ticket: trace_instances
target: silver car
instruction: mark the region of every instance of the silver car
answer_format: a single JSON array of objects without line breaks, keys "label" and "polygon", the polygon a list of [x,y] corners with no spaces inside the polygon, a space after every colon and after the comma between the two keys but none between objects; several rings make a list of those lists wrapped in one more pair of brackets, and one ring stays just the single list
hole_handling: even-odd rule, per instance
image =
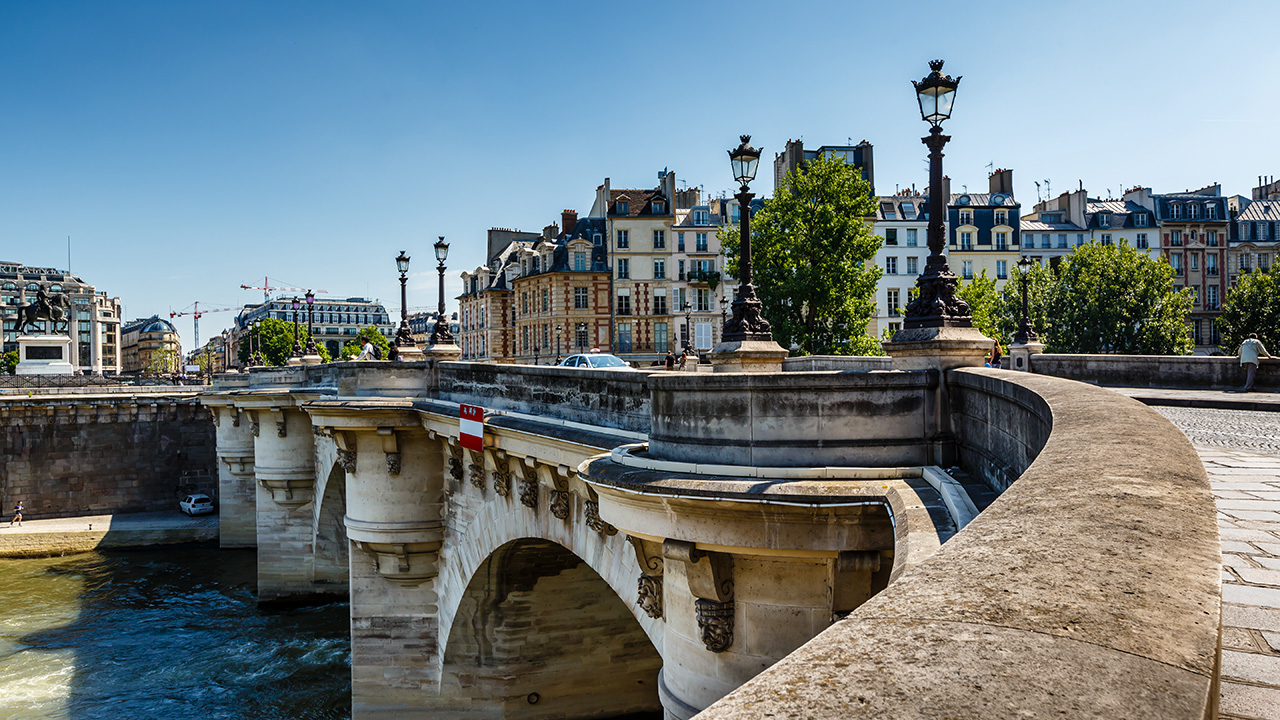
[{"label": "silver car", "polygon": [[185,497],[180,503],[180,510],[190,516],[214,513],[215,508],[212,500],[208,495],[200,494],[193,494]]},{"label": "silver car", "polygon": [[574,367],[594,369],[631,370],[631,366],[623,360],[611,354],[597,353],[583,354],[571,355],[559,364],[563,367]]}]

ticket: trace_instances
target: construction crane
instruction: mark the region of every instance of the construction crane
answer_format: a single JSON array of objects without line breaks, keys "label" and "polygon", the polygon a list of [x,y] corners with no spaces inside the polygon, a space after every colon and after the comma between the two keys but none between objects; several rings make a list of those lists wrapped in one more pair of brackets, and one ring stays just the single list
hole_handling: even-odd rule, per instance
[{"label": "construction crane", "polygon": [[[284,286],[283,281],[275,280],[277,282],[283,284],[276,286],[269,285],[272,279],[264,276],[264,282],[263,286],[240,285],[241,289],[254,289],[263,290],[264,294],[264,302],[268,302],[271,300],[270,293],[273,291],[284,291],[305,292],[309,289]],[[316,294],[326,294],[328,290],[313,290],[312,292]]]},{"label": "construction crane", "polygon": [[183,308],[182,310],[170,312],[170,319],[182,316],[190,315],[194,316],[194,347],[198,349],[200,347],[199,340],[199,320],[204,314],[216,312],[239,310],[241,308],[233,307],[208,308],[203,310],[199,309],[199,302],[197,301],[187,307],[192,309]]}]

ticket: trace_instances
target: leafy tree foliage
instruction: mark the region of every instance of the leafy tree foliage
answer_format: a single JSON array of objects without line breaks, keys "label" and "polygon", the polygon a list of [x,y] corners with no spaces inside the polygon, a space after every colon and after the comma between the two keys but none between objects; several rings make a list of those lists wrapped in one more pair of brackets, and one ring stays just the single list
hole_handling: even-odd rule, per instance
[{"label": "leafy tree foliage", "polygon": [[[1194,346],[1186,322],[1193,304],[1191,289],[1174,289],[1173,271],[1167,262],[1151,258],[1125,244],[1108,245],[1092,242],[1063,257],[1056,270],[1034,264],[1028,276],[1030,320],[1048,352],[1173,355],[1190,353]],[[1021,313],[1020,270],[1015,268],[1002,292],[1003,306],[1001,328],[1007,337],[1016,329]]]},{"label": "leafy tree foliage", "polygon": [[175,350],[156,349],[149,352],[147,359],[147,364],[142,373],[149,375],[166,375],[177,373],[180,368],[181,358],[179,352]]},{"label": "leafy tree foliage", "polygon": [[[266,364],[270,366],[285,366],[294,346],[293,323],[269,317],[262,320],[259,337],[261,342],[261,350]],[[254,334],[251,330],[243,336],[239,344],[238,357],[242,366],[247,366],[250,352],[250,337]],[[327,349],[322,342],[317,341],[316,346],[322,362],[330,362],[330,356]],[[308,337],[308,328],[302,324],[299,328],[299,342],[305,350]]]},{"label": "leafy tree foliage", "polygon": [[[775,340],[784,347],[799,346],[799,354],[882,355],[877,339],[866,336],[866,326],[875,312],[874,294],[881,271],[872,261],[883,240],[871,232],[867,219],[876,213],[870,187],[856,167],[847,165],[843,158],[817,158],[803,170],[789,174],[784,184],[751,220],[754,282],[763,306],[762,314],[771,323]],[[738,228],[725,228],[720,235],[732,276],[739,277],[740,243]]]},{"label": "leafy tree foliage", "polygon": [[20,359],[19,352],[15,350],[7,352],[0,356],[0,373],[4,373],[12,375],[16,373],[16,368]]},{"label": "leafy tree foliage", "polygon": [[1000,342],[1002,346],[1008,344],[1009,338],[1003,321],[1005,316],[1004,299],[996,288],[996,279],[989,277],[985,267],[980,274],[967,283],[961,283],[956,293],[970,305],[973,326],[987,336]]},{"label": "leafy tree foliage", "polygon": [[1272,265],[1268,273],[1257,270],[1240,277],[1236,285],[1227,291],[1218,323],[1223,349],[1230,354],[1234,354],[1244,340],[1252,333],[1257,333],[1259,340],[1273,353],[1280,347],[1280,265]]},{"label": "leafy tree foliage", "polygon": [[341,351],[341,359],[349,359],[358,356],[362,350],[366,338],[381,351],[381,359],[390,359],[390,342],[377,327],[370,326],[361,329],[354,339],[345,344]]}]

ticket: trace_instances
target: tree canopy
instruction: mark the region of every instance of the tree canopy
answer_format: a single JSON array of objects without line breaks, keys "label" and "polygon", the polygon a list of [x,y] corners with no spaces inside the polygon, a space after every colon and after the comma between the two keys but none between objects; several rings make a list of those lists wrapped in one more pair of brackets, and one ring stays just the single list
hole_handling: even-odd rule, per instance
[{"label": "tree canopy", "polygon": [[0,355],[0,373],[10,374],[11,375],[16,374],[16,368],[20,359],[19,353],[16,349]]},{"label": "tree canopy", "polygon": [[[1194,346],[1186,323],[1193,304],[1191,289],[1175,289],[1173,271],[1167,261],[1155,259],[1124,244],[1108,245],[1092,242],[1063,257],[1055,271],[1036,263],[1028,273],[1029,314],[1033,327],[1050,353],[1102,353],[1168,355],[1189,354]],[[1001,293],[1003,309],[999,326],[1003,337],[1010,337],[1021,317],[1020,269],[1015,267]]]},{"label": "tree canopy", "polygon": [[[260,329],[261,351],[267,366],[284,366],[292,353],[294,341],[294,327],[291,322],[269,317],[262,320]],[[250,351],[250,339],[253,334],[251,330],[242,337],[237,355],[242,365],[247,367]],[[322,342],[317,342],[316,347],[323,362],[330,362],[330,356],[327,349]],[[299,326],[299,342],[305,350],[308,337],[308,328],[304,325]]]},{"label": "tree canopy", "polygon": [[373,326],[369,326],[361,329],[357,335],[343,346],[341,352],[341,358],[345,360],[358,356],[363,348],[364,340],[368,339],[380,350],[382,359],[390,359],[390,343],[378,328]]},{"label": "tree canopy", "polygon": [[[801,170],[788,174],[785,182],[751,219],[754,283],[762,305],[762,314],[771,324],[775,340],[784,347],[797,346],[799,354],[882,355],[878,341],[866,335],[866,326],[875,312],[874,295],[881,270],[872,261],[883,240],[872,233],[868,219],[876,213],[869,183],[862,178],[859,170],[838,157],[817,157]],[[732,276],[739,277],[740,241],[738,228],[726,227],[720,235]]]},{"label": "tree canopy", "polygon": [[1272,265],[1268,272],[1257,270],[1240,276],[1235,286],[1229,289],[1224,299],[1221,316],[1217,321],[1223,349],[1230,354],[1234,354],[1244,340],[1252,333],[1256,333],[1259,339],[1269,351],[1276,352],[1280,344],[1280,265]]}]

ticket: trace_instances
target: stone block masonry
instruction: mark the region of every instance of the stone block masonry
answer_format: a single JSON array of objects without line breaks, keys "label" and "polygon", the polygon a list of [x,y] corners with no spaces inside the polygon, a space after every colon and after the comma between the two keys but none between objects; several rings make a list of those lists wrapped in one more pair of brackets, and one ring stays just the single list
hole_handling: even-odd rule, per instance
[{"label": "stone block masonry", "polygon": [[215,433],[209,411],[194,401],[194,392],[168,395],[128,396],[36,396],[29,398],[0,397],[0,495],[7,511],[20,498],[32,519],[169,510],[175,510],[184,492],[204,492],[216,497]]}]

